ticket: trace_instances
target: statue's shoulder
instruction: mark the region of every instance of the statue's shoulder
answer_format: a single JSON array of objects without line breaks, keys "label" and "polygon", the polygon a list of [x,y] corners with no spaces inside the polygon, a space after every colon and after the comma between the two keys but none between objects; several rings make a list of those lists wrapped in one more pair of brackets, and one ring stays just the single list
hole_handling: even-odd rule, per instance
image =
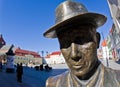
[{"label": "statue's shoulder", "polygon": [[118,80],[120,85],[120,70],[114,70],[114,73],[115,71],[117,82]]},{"label": "statue's shoulder", "polygon": [[49,77],[46,81],[46,87],[57,87],[58,84],[62,84],[62,82],[66,82],[62,80],[66,80],[64,79],[68,77],[67,76],[69,72],[70,71],[67,71],[63,73],[58,75]]},{"label": "statue's shoulder", "polygon": [[113,73],[117,75],[119,74],[120,76],[120,70],[112,69],[113,68],[104,67],[105,71],[107,71],[109,73]]},{"label": "statue's shoulder", "polygon": [[111,77],[112,81],[113,81],[117,82],[120,86],[120,70],[116,70],[111,68],[105,68],[105,75],[104,73],[105,77],[106,77],[110,79]]}]

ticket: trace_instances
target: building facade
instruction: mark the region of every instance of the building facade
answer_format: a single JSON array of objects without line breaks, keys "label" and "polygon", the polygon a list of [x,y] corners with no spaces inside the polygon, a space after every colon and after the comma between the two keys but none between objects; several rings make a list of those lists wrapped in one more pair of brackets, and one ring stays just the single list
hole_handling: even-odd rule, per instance
[{"label": "building facade", "polygon": [[0,37],[0,61],[1,61],[5,63],[7,62],[7,58],[6,60],[7,56],[6,54],[11,48],[15,55],[14,60],[15,65],[16,64],[19,63],[23,63],[23,65],[30,65],[31,66],[38,65],[42,64],[42,58],[37,52],[26,50],[21,49],[20,47],[16,47],[13,45],[6,45],[6,43],[3,37],[2,36],[1,34]]},{"label": "building facade", "polygon": [[109,36],[111,41],[110,42],[106,42],[110,45],[111,43],[111,49],[109,45],[110,54],[112,54],[113,59],[116,61],[120,59],[120,0],[107,0],[110,10],[111,16],[113,20],[113,25],[111,29],[110,28],[110,32],[108,36],[108,38]]},{"label": "building facade", "polygon": [[64,64],[65,62],[64,58],[61,52],[59,51],[55,51],[57,52],[52,52],[52,53],[47,55],[45,58],[46,63],[49,64]]},{"label": "building facade", "polygon": [[32,66],[43,64],[42,63],[42,57],[37,53],[32,51],[24,50],[20,48],[17,48],[15,51],[15,61],[14,59],[15,64],[19,63],[23,63],[25,65],[33,67]]}]

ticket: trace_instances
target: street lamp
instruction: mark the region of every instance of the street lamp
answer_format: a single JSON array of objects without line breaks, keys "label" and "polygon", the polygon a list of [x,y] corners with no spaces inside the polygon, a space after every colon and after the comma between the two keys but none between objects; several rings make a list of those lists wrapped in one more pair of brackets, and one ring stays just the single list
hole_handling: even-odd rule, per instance
[{"label": "street lamp", "polygon": [[42,56],[42,65],[44,62],[44,58],[43,60],[44,56],[44,51],[42,50],[41,52]]},{"label": "street lamp", "polygon": [[48,56],[48,51],[46,51],[46,55]]},{"label": "street lamp", "polygon": [[44,51],[43,50],[41,51],[42,57],[43,59],[44,56]]}]

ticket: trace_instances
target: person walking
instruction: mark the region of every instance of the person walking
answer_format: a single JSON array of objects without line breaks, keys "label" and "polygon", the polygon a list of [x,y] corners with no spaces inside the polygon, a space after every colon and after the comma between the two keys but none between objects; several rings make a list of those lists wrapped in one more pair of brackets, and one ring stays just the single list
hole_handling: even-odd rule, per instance
[{"label": "person walking", "polygon": [[18,82],[22,82],[23,69],[22,63],[18,64],[17,65],[17,70],[16,68],[17,76],[17,80]]}]

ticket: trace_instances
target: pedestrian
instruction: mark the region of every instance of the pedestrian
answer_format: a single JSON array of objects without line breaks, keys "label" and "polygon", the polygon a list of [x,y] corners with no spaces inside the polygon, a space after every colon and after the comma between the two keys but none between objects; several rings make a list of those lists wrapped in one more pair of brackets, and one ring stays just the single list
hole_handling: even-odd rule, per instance
[{"label": "pedestrian", "polygon": [[39,70],[39,66],[35,66],[35,70],[38,71]]},{"label": "pedestrian", "polygon": [[17,76],[17,81],[21,83],[22,81],[23,69],[22,63],[18,64],[17,65],[17,70],[16,68]]},{"label": "pedestrian", "polygon": [[49,67],[47,63],[45,66],[45,70],[48,71],[49,71]]},{"label": "pedestrian", "polygon": [[45,70],[43,69],[43,65],[42,63],[39,67],[41,71]]},{"label": "pedestrian", "polygon": [[78,2],[75,2],[71,0],[67,1],[65,1],[58,6],[56,10],[56,24],[44,33],[44,36],[48,38],[58,38],[60,49],[69,68],[67,71],[59,75],[51,77],[48,78],[46,82],[46,87],[120,87],[120,71],[114,70],[109,68],[105,66],[98,60],[97,55],[97,48],[99,48],[100,38],[100,34],[101,33],[97,32],[97,28],[101,26],[105,23],[107,19],[104,15],[96,13],[88,12],[87,8],[82,4]]},{"label": "pedestrian", "polygon": [[0,72],[2,72],[2,67],[3,69],[2,63],[0,60]]}]

